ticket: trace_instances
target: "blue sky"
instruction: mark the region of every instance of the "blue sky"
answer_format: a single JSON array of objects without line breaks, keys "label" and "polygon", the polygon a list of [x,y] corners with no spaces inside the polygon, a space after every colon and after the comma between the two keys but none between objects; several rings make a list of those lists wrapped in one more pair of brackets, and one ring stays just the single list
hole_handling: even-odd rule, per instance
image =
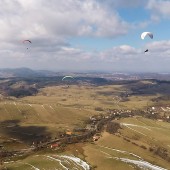
[{"label": "blue sky", "polygon": [[[16,1],[2,0],[0,4],[0,67],[5,68],[28,67],[34,69],[45,69],[57,71],[61,70],[80,71],[93,70],[115,72],[115,71],[130,72],[170,72],[169,62],[170,64],[170,36],[169,32],[170,24],[170,1],[166,0],[89,0],[67,0],[63,1],[57,0],[14,0]],[[141,41],[140,34],[146,31],[154,33],[154,39],[147,38]],[[32,44],[21,42],[25,39],[32,40]],[[149,49],[149,52],[144,54],[144,49]]]}]

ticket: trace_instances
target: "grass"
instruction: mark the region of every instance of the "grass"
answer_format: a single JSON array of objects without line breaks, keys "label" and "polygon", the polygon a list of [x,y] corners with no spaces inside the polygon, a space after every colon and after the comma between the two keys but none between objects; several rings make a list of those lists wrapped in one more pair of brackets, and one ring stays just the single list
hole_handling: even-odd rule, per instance
[{"label": "grass", "polygon": [[[96,145],[89,145],[84,147],[85,151],[85,155],[87,156],[86,159],[89,163],[90,162],[93,167],[96,167],[97,170],[102,170],[104,169],[111,170],[115,169],[124,170],[124,169],[131,170],[134,168],[129,166],[129,165],[121,163],[121,162],[116,160],[107,158],[109,156],[101,151],[103,151],[104,150],[100,148],[95,146]],[[105,151],[106,153],[108,152],[106,151]]]},{"label": "grass", "polygon": [[[121,136],[112,135],[108,133],[104,132],[99,140],[93,144],[88,144],[84,147],[86,158],[86,160],[98,169],[105,169],[106,166],[108,170],[113,168],[121,170],[126,169],[133,169],[132,165],[116,160],[110,161],[109,157],[121,157],[136,160],[134,159],[138,159],[132,155],[121,153],[111,149],[115,149],[128,152],[133,153],[139,156],[146,161],[158,166],[163,167],[168,169],[170,167],[170,163],[159,156],[149,151],[149,147],[154,146],[166,148],[170,154],[170,148],[168,144],[170,143],[170,135],[169,131],[170,127],[170,124],[166,122],[160,122],[140,117],[128,118],[118,120],[122,123],[132,124],[138,126],[128,126],[132,128],[132,129],[125,127],[120,130]],[[129,138],[129,142],[123,139],[123,137]],[[140,147],[145,145],[146,149]],[[147,134],[145,136],[141,134],[141,133]],[[109,149],[103,147],[109,147]]]},{"label": "grass", "polygon": [[[104,110],[109,109],[129,108],[130,109],[141,109],[147,107],[153,97],[154,96],[132,96],[128,97],[129,101],[117,103],[117,95],[120,99],[120,93],[127,91],[122,85],[93,86],[82,86],[70,85],[68,89],[67,86],[53,86],[42,88],[36,96],[30,96],[18,99],[8,100],[0,102],[0,122],[17,120],[18,121],[17,125],[21,127],[20,129],[31,126],[42,127],[46,129],[45,131],[50,133],[50,135],[55,137],[57,131],[62,131],[66,129],[72,129],[76,126],[83,126],[83,121],[89,117],[96,114],[102,113],[104,111],[96,111],[95,108],[99,107]],[[1,131],[0,136],[6,135]],[[9,126],[9,122],[8,124],[5,126]],[[12,135],[15,137],[15,134]]]},{"label": "grass", "polygon": [[[18,161],[5,163],[6,167],[10,170],[21,169],[27,169],[29,170],[38,168],[37,169],[37,170],[40,169],[48,170],[51,169],[66,169],[64,166],[70,169],[72,169],[76,167],[81,170],[81,169],[83,170],[83,168],[79,165],[72,161],[68,159],[63,158],[60,156],[66,155],[70,156],[74,153],[72,151],[64,153],[61,154],[53,151],[53,153],[39,153],[35,155],[32,155],[22,160]],[[80,154],[79,156],[81,159],[82,155],[83,154],[79,153]],[[77,145],[76,149],[78,147]],[[77,151],[78,153],[78,150]],[[82,159],[83,161],[83,158]]]},{"label": "grass", "polygon": [[[120,97],[120,93],[127,91],[122,85],[94,86],[82,86],[70,85],[68,89],[66,86],[54,86],[42,88],[36,96],[25,97],[18,99],[0,101],[0,122],[6,122],[4,127],[0,129],[0,141],[5,141],[13,137],[24,141],[24,144],[14,144],[20,148],[23,148],[27,146],[25,143],[25,139],[31,138],[32,141],[37,135],[46,134],[55,137],[57,132],[67,129],[72,129],[76,126],[83,126],[83,121],[91,116],[95,114],[103,113],[106,109],[115,109],[119,108],[136,109],[141,109],[145,108],[149,105],[154,105],[155,103],[150,100],[156,97],[151,95],[145,96],[128,96],[129,101],[122,102],[121,100],[117,105],[116,95]],[[116,169],[123,170],[125,169],[130,170],[136,168],[130,164],[125,163],[119,160],[108,158],[108,154],[114,157],[122,157],[132,159],[137,159],[131,155],[124,154],[101,147],[101,146],[105,146],[134,153],[140,156],[145,160],[154,164],[167,168],[169,168],[170,164],[158,156],[149,151],[149,147],[156,145],[164,147],[170,152],[170,147],[168,146],[170,142],[170,132],[169,134],[170,125],[164,122],[160,122],[140,117],[134,117],[132,118],[120,119],[119,122],[133,124],[146,127],[152,130],[147,130],[146,128],[134,126],[123,126],[121,133],[122,137],[111,135],[107,133],[102,133],[103,137],[99,141],[94,144],[83,144],[78,147],[78,144],[69,146],[64,154],[73,154],[84,159],[84,158],[93,166],[98,170],[103,169]],[[34,155],[14,163],[7,164],[7,166],[10,170],[31,169],[30,164],[41,169],[42,168],[46,169],[61,168],[58,162],[45,158],[51,153],[44,153],[39,156]],[[101,107],[104,111],[100,112],[95,110],[96,107]],[[10,144],[6,144],[6,149],[15,148]],[[130,143],[123,139],[123,137],[130,139]],[[28,136],[31,131],[36,135]],[[147,149],[144,149],[139,146],[146,146]],[[18,133],[11,131],[15,129]],[[19,121],[17,123],[13,122],[15,120]],[[14,125],[18,127],[9,127]]]},{"label": "grass", "polygon": [[112,160],[111,162],[109,157],[113,157],[126,158],[134,160],[140,160],[135,157],[131,155],[117,152],[113,150],[101,147],[101,146],[108,147],[113,149],[117,149],[123,151],[125,151],[136,154],[146,161],[147,161],[151,163],[165,168],[169,168],[170,163],[169,163],[163,159],[149,151],[150,150],[145,150],[140,147],[135,145],[130,142],[123,140],[123,138],[108,134],[109,133],[104,133],[102,138],[97,142],[95,142],[95,145],[89,144],[84,147],[86,158],[86,160],[93,166],[97,166],[98,168],[96,169],[104,169],[106,166],[108,170],[113,168],[121,170],[128,168],[126,169],[134,169],[134,165],[132,168],[130,165],[119,160],[111,159]]},{"label": "grass", "polygon": [[[123,127],[122,133],[124,134],[122,135],[128,136],[131,134],[132,139],[135,135],[138,135],[140,137],[140,141],[142,141],[147,144],[145,145],[151,144],[152,146],[154,145],[158,145],[165,148],[170,151],[170,149],[168,146],[170,142],[170,135],[169,131],[170,127],[170,124],[166,122],[161,122],[154,120],[147,119],[145,118],[139,117],[135,119],[133,118],[128,118],[120,120],[120,122],[121,122],[138,125],[136,126],[131,126]],[[147,136],[142,135],[141,133],[145,134]],[[130,129],[126,128],[128,127],[132,128]],[[134,130],[136,131],[133,131]]]},{"label": "grass", "polygon": [[[125,92],[125,89],[122,89],[122,85],[118,85],[98,86],[81,86],[81,87],[74,85],[71,86],[70,85],[68,89],[63,86],[56,86],[48,87],[41,89],[38,95],[36,96],[30,97],[26,97],[22,100],[26,100],[28,102],[32,103],[45,104],[47,103],[60,105],[70,107],[81,108],[92,109],[92,110],[96,107],[100,105],[100,107],[107,108],[117,109],[118,108],[116,103],[117,101],[117,96],[120,96],[121,93]],[[155,96],[143,96],[137,95],[139,96],[132,96],[128,97],[129,101],[123,102],[120,101],[118,104],[119,104],[121,108],[125,108],[134,109],[143,108],[153,104],[151,101]]]}]

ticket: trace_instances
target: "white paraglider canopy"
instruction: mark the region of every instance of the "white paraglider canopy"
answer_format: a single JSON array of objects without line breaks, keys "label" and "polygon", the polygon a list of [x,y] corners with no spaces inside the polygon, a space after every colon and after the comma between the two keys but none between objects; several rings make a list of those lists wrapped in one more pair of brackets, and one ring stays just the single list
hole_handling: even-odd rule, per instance
[{"label": "white paraglider canopy", "polygon": [[145,39],[146,36],[149,36],[152,40],[153,38],[153,33],[149,32],[143,32],[141,35],[141,39]]}]

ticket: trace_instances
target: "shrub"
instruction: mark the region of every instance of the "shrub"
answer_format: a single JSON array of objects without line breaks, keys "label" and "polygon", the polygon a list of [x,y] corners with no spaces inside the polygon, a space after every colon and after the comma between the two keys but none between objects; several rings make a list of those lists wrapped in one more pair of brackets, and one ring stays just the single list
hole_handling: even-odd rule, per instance
[{"label": "shrub", "polygon": [[104,111],[103,108],[99,107],[97,107],[96,106],[95,111]]},{"label": "shrub", "polygon": [[144,149],[147,149],[147,147],[143,145],[139,146]]}]

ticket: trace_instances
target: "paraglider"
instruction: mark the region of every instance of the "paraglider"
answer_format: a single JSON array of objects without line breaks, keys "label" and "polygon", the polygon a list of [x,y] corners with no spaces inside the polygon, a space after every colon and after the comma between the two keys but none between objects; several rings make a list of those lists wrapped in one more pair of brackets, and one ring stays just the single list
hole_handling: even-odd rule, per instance
[{"label": "paraglider", "polygon": [[[64,76],[62,79],[62,81],[67,81],[68,84],[72,83],[71,82],[74,78],[75,77],[69,76]],[[69,85],[66,87],[69,88]]]},{"label": "paraglider", "polygon": [[[26,43],[33,43],[29,40],[24,40],[21,42]],[[28,47],[27,48],[28,50]]]},{"label": "paraglider", "polygon": [[74,77],[70,76],[64,76],[62,79],[62,81],[66,79],[74,79]]},{"label": "paraglider", "polygon": [[32,43],[30,40],[23,40],[23,43],[27,42]]},{"label": "paraglider", "polygon": [[150,50],[147,49],[143,52],[148,52]]},{"label": "paraglider", "polygon": [[[147,37],[150,37],[148,38],[153,39],[153,33],[149,32],[143,32],[141,35],[141,39],[143,40]],[[145,53],[149,51],[147,48],[144,52]]]}]

